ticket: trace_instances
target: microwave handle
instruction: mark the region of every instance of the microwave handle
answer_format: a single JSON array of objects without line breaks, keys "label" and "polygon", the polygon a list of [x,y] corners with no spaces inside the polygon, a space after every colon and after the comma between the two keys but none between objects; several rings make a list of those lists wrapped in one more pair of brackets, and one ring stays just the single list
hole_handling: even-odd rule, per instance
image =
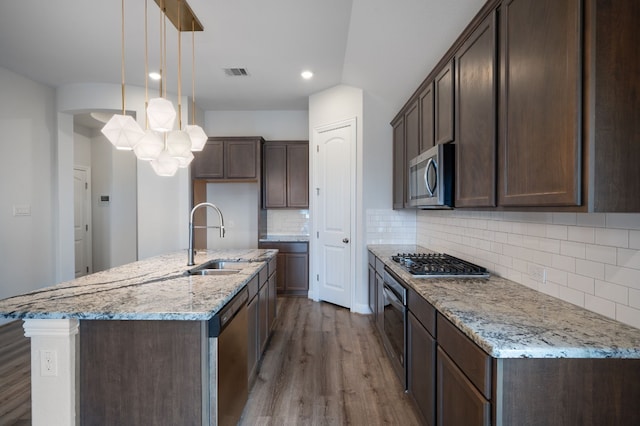
[{"label": "microwave handle", "polygon": [[[430,197],[434,197],[434,192],[437,186],[437,165],[433,158],[429,158],[429,159],[425,168],[424,177],[425,185]],[[436,176],[436,180],[435,184],[432,189],[428,177],[429,167],[433,167],[436,173],[433,175]]]}]

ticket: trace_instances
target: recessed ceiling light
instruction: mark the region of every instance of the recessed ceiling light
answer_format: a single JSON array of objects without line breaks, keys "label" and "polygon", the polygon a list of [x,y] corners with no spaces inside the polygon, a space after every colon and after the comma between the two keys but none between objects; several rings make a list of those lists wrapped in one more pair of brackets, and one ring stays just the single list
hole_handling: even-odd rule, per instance
[{"label": "recessed ceiling light", "polygon": [[306,70],[301,73],[302,78],[307,80],[312,78],[313,77],[313,73],[310,71]]},{"label": "recessed ceiling light", "polygon": [[153,80],[160,80],[161,78],[161,74],[157,72],[150,72],[149,74],[149,78],[151,78]]}]

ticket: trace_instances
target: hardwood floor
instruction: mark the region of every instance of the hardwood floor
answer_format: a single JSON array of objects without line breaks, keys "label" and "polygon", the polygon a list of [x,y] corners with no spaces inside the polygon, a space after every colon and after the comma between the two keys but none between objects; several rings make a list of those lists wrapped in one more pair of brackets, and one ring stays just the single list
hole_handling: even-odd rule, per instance
[{"label": "hardwood floor", "polygon": [[21,321],[16,321],[0,326],[0,426],[25,426],[31,424],[30,361],[30,340],[24,334]]},{"label": "hardwood floor", "polygon": [[380,342],[369,316],[352,314],[348,310],[326,303],[319,303],[303,298],[278,298],[278,318],[276,327],[242,417],[241,425],[374,425],[389,424],[416,425],[420,423],[411,403],[404,393]]},{"label": "hardwood floor", "polygon": [[[278,317],[275,330],[264,357],[259,374],[251,391],[240,424],[244,426],[265,425],[413,425],[420,424],[411,402],[403,392],[383,349],[369,316],[352,314],[348,310],[326,303],[317,303],[304,298],[279,298],[278,303]],[[30,342],[23,334],[22,320],[0,327],[0,426],[25,426],[31,424],[30,381]]]}]

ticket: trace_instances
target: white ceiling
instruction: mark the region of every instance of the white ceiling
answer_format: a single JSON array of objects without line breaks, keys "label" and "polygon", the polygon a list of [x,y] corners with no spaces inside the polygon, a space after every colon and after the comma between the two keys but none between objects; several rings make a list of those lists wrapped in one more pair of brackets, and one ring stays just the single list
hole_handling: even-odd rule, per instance
[{"label": "white ceiling", "polygon": [[[195,76],[197,105],[204,110],[307,110],[309,95],[342,83],[358,87],[393,108],[398,110],[483,4],[483,0],[188,0],[190,6],[204,27],[204,31],[195,33]],[[2,0],[0,4],[0,66],[52,87],[73,83],[120,83],[121,51],[121,2],[117,0]],[[144,86],[144,0],[125,0],[125,44],[126,84]],[[149,67],[158,68],[160,11],[153,0],[148,0]],[[177,32],[169,22],[167,54],[168,58],[168,90],[177,93]],[[191,33],[182,33],[182,94],[191,95]],[[226,77],[222,68],[243,67],[250,73],[249,77]],[[300,72],[305,69],[313,70],[315,77],[310,81],[301,80]],[[157,89],[157,83],[149,83],[153,93]]]}]

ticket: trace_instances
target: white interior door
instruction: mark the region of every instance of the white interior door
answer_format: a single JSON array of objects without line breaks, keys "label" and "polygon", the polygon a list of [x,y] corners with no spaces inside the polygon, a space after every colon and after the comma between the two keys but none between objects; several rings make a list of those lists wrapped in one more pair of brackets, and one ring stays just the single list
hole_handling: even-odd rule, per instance
[{"label": "white interior door", "polygon": [[355,161],[356,125],[354,119],[336,125],[320,127],[314,130],[314,148],[315,160],[314,167],[316,178],[314,182],[315,207],[314,222],[316,226],[317,249],[318,253],[316,275],[319,299],[349,308],[353,299],[354,278],[352,274],[356,271],[353,267],[354,251],[351,245],[353,220],[355,211]]},{"label": "white interior door", "polygon": [[91,247],[89,235],[90,207],[89,172],[86,168],[75,167],[74,170],[74,238],[75,260],[75,278],[91,273]]}]

